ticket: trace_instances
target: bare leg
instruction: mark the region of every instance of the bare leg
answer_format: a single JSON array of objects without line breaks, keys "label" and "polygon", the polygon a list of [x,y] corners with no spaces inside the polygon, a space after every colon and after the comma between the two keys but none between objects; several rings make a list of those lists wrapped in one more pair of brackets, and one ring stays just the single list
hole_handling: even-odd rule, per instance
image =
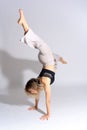
[{"label": "bare leg", "polygon": [[23,10],[19,9],[20,19],[19,17],[18,24],[22,25],[25,35],[28,31],[29,29],[29,27],[26,20],[24,16]]},{"label": "bare leg", "polygon": [[64,57],[60,57],[59,61],[63,64],[67,64],[67,60],[66,62],[63,58]]}]

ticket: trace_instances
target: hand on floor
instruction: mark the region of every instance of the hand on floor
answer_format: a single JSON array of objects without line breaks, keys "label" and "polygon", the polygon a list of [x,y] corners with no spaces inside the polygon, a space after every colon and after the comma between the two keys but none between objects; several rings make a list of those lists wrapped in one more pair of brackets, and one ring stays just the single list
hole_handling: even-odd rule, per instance
[{"label": "hand on floor", "polygon": [[35,110],[39,109],[35,106],[28,108],[28,110]]},{"label": "hand on floor", "polygon": [[48,120],[49,116],[50,115],[46,114],[44,115],[39,119],[42,120]]}]

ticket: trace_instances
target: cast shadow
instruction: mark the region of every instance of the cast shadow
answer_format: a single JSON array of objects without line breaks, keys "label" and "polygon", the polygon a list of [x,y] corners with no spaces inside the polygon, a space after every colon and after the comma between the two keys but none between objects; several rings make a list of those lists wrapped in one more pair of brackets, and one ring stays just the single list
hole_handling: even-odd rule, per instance
[{"label": "cast shadow", "polygon": [[6,88],[7,94],[1,94],[0,92],[0,102],[3,103],[13,105],[33,105],[32,102],[27,101],[27,98],[25,92],[24,94],[23,80],[24,76],[23,73],[25,70],[29,70],[29,74],[30,76],[32,72],[36,73],[38,77],[38,75],[41,69],[41,66],[39,62],[37,61],[22,59],[20,59],[13,57],[8,53],[2,50],[0,50],[0,60],[1,72],[4,77],[5,77],[8,82],[8,86]]}]

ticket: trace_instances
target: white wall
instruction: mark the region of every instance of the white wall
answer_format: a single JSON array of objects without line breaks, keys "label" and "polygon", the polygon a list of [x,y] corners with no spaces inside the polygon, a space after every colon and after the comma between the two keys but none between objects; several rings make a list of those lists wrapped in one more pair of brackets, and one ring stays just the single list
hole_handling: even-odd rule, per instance
[{"label": "white wall", "polygon": [[68,64],[66,65],[61,65],[60,63],[56,74],[56,82],[54,83],[61,85],[80,84],[86,85],[87,83],[87,68],[86,70],[87,62],[86,58],[87,52],[86,50],[87,46],[87,1],[85,0],[42,0],[44,1],[39,0],[35,1],[36,0],[29,1],[21,0],[23,1],[14,0],[16,1],[8,0],[2,0],[4,1],[0,1],[0,88],[7,88],[7,86],[12,86],[13,84],[17,87],[18,86],[23,86],[28,79],[32,77],[36,77],[40,71],[41,67],[40,63],[38,62],[37,55],[38,51],[36,49],[35,51],[28,47],[20,43],[19,41],[23,34],[22,28],[17,24],[17,19],[19,18],[18,9],[21,8],[24,10],[25,16],[29,24],[33,30],[47,42],[54,52],[55,52],[61,55],[66,59],[68,60]]}]

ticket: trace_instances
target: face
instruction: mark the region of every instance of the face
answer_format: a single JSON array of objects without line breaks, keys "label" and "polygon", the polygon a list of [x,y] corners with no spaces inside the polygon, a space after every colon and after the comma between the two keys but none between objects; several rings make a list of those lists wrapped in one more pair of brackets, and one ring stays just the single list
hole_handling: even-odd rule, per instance
[{"label": "face", "polygon": [[34,89],[29,89],[29,92],[32,94],[38,94],[38,91]]},{"label": "face", "polygon": [[30,89],[27,91],[25,91],[28,96],[32,98],[38,98],[40,93],[39,94],[38,90]]}]

